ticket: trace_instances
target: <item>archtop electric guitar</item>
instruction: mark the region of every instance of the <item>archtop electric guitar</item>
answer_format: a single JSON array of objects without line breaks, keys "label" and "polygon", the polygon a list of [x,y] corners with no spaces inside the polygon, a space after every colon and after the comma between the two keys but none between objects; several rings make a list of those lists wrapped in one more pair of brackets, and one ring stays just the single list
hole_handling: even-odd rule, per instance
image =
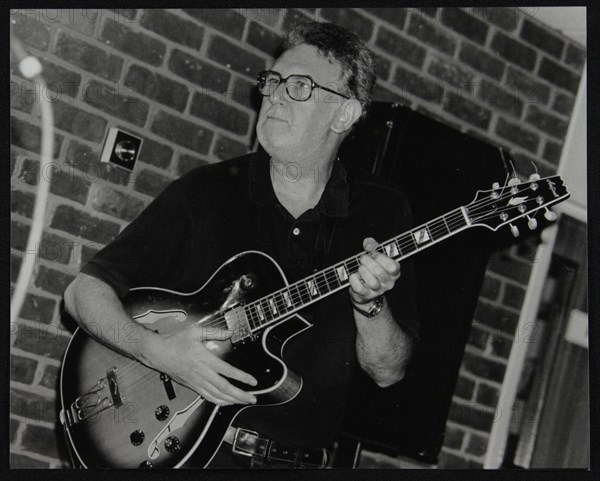
[{"label": "archtop electric guitar", "polygon": [[[60,416],[75,465],[91,468],[181,467],[194,453],[194,464],[208,465],[221,443],[227,429],[239,412],[253,406],[235,405],[220,407],[205,400],[194,391],[173,381],[166,375],[119,354],[97,342],[79,328],[70,341],[64,357],[60,381],[62,409]],[[123,301],[126,310],[141,326],[163,333],[192,326],[203,328],[223,328],[235,331],[227,341],[210,341],[210,349],[225,361],[250,373],[259,381],[250,392],[257,396],[257,405],[282,404],[294,398],[302,387],[302,379],[287,368],[282,359],[285,342],[311,326],[297,313],[303,308],[348,286],[350,275],[358,270],[362,252],[290,285],[276,262],[264,253],[252,251],[241,253],[226,261],[201,288],[191,293],[181,293],[161,288],[141,287],[130,290]],[[570,197],[560,176],[542,178],[534,173],[526,183],[513,178],[505,185],[478,192],[473,201],[380,244],[378,250],[399,261],[471,227],[482,226],[495,231],[508,224],[514,236],[519,236],[516,219],[526,218],[529,230],[537,227],[537,214],[553,221],[557,216],[547,208]],[[238,387],[248,391],[248,386],[232,381]]]}]

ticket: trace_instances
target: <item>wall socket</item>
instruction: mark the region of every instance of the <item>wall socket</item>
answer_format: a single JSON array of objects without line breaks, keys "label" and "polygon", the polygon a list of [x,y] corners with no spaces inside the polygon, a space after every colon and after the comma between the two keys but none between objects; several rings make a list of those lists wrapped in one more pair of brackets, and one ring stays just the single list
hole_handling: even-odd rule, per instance
[{"label": "wall socket", "polygon": [[143,139],[114,127],[110,127],[108,131],[104,144],[101,156],[101,162],[113,164],[129,171],[133,171],[135,163],[138,157]]}]

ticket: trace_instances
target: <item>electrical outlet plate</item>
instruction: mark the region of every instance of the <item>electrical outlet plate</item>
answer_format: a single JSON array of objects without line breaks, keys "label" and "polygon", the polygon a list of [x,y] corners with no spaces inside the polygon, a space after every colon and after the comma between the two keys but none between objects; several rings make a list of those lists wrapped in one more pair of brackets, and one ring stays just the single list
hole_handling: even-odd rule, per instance
[{"label": "electrical outlet plate", "polygon": [[133,171],[135,163],[138,157],[143,139],[112,126],[108,131],[104,144],[101,156],[101,162],[108,163],[118,166],[128,171]]}]

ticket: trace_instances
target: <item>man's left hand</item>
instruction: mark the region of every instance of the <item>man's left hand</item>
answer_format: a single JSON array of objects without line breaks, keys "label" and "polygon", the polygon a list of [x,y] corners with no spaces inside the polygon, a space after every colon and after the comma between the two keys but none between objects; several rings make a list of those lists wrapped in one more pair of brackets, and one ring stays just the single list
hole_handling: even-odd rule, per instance
[{"label": "man's left hand", "polygon": [[395,283],[400,276],[400,265],[398,262],[384,254],[376,251],[378,244],[375,239],[369,237],[363,240],[363,247],[367,253],[360,257],[360,265],[357,273],[352,274],[349,279],[350,285],[350,296],[355,304],[364,304],[392,289]]}]

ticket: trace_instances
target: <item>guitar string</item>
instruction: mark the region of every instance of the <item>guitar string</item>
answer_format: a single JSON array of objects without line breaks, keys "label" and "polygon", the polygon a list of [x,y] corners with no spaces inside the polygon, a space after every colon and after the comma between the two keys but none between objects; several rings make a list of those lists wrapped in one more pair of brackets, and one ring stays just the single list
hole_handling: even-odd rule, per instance
[{"label": "guitar string", "polygon": [[[418,249],[418,245],[414,239],[413,233],[421,231],[425,229],[429,232],[432,239],[435,238],[441,234],[442,239],[445,235],[451,235],[453,227],[460,226],[464,221],[464,217],[460,208],[447,214],[426,223],[423,227],[419,227],[379,245],[376,250],[385,254],[385,246],[396,243],[400,251],[408,246],[413,245]],[[289,306],[285,304],[286,298],[279,299],[281,305],[277,301],[276,294],[282,295],[279,291],[287,291],[291,303],[296,304],[299,300],[302,304],[305,298],[312,301],[312,296],[309,291],[303,296],[299,289],[300,283],[295,283],[266,297],[274,298],[273,305],[276,309],[272,309],[271,304],[263,299],[260,299],[249,304],[255,304],[260,305],[261,301],[266,302],[267,307],[274,311],[275,316],[270,321],[265,314],[264,318],[269,323],[282,316],[276,310],[284,311],[283,316],[289,314]],[[324,287],[329,293],[334,289],[338,289],[343,286],[339,279],[332,271],[335,268],[331,267],[313,275],[313,279],[315,282],[311,287],[316,288],[320,296]],[[478,202],[474,202],[471,207],[466,207],[465,210],[470,214],[476,213],[487,205],[492,205],[496,203],[518,194],[519,192],[510,192],[504,195],[505,185],[500,193],[499,197],[494,199],[490,197]],[[133,373],[131,368],[140,367],[149,370],[148,375],[156,372],[140,363],[134,361],[127,366],[122,371],[119,378],[124,379],[125,375]],[[208,322],[206,327],[227,327],[225,316],[220,317]],[[358,255],[338,264],[347,265],[352,272],[360,263]],[[245,319],[259,325],[254,327],[261,327],[262,320],[258,314],[253,314],[250,310],[250,319]],[[493,217],[504,211],[513,209],[516,206],[508,205],[502,210],[496,209],[487,215],[487,217]],[[485,218],[486,215],[471,219],[474,222],[478,222]],[[397,243],[404,240],[398,237],[410,237],[410,242]],[[329,285],[334,280],[337,285],[332,290]],[[243,323],[243,318],[238,314],[237,321]],[[296,287],[297,295],[291,291],[290,287]],[[324,278],[324,282],[318,279],[319,276]],[[333,280],[327,277],[333,274]],[[441,224],[437,229],[435,223]],[[305,283],[303,289],[309,288]],[[536,211],[544,206],[539,205]],[[293,312],[299,308],[293,307]],[[263,312],[268,313],[268,311],[263,308]],[[442,229],[443,225],[447,229]],[[519,184],[522,186],[526,184]]]},{"label": "guitar string", "polygon": [[[256,305],[255,309],[258,313],[258,306],[264,312],[267,307],[266,312],[273,311],[277,315],[277,309],[284,311],[288,311],[290,306],[286,304],[286,298],[282,293],[286,293],[292,304],[295,304],[298,300],[302,301],[305,297],[312,301],[313,296],[310,292],[311,288],[321,291],[325,286],[327,291],[332,291],[329,287],[329,277],[336,266],[320,272],[307,279],[289,286],[268,296],[272,299],[267,300],[264,298],[250,303],[250,306]],[[450,216],[446,215],[441,218],[435,219],[429,223],[426,227],[414,229],[407,237],[410,237],[410,242],[401,244],[397,243],[400,239],[394,239],[394,241],[401,250],[407,246],[415,244],[414,238],[409,236],[414,232],[418,232],[426,228],[430,233],[432,238],[451,234],[451,229],[443,229],[442,222],[448,220],[444,225],[452,226],[453,229],[456,226]],[[259,327],[265,315],[255,314],[250,310],[251,319],[250,320],[254,322],[258,321]],[[353,271],[358,263],[357,258],[342,263]],[[224,318],[218,318],[207,324],[208,327],[215,327],[222,325]],[[387,240],[376,249],[381,252],[385,252],[384,246],[393,243]],[[454,215],[462,220],[459,225],[463,222],[462,212]],[[490,203],[497,202],[503,198],[493,199],[488,202]],[[434,223],[440,223],[441,228],[435,229]],[[491,215],[495,216],[501,211],[497,209]],[[511,209],[515,206],[508,205],[504,210]],[[479,221],[484,217],[481,216],[474,221]],[[339,283],[338,279],[334,277],[335,282]],[[334,289],[342,286],[336,285]],[[312,280],[312,285],[307,283]],[[318,278],[324,278],[324,282]],[[300,290],[305,291],[304,295]],[[474,211],[477,209],[468,209]],[[296,292],[291,289],[295,288]],[[487,200],[479,204],[487,202]],[[274,305],[276,309],[272,309]]]},{"label": "guitar string", "polygon": [[[429,224],[432,224],[436,222],[440,223],[444,222],[444,225],[451,226],[453,229],[456,225],[452,217],[455,219],[460,219],[459,225],[462,224],[463,218],[462,212],[458,211],[459,212],[447,214],[431,221]],[[432,226],[427,224],[426,228],[431,233],[432,237],[437,237],[442,231],[442,236],[450,234],[451,232],[445,233],[441,230],[432,231]],[[487,198],[479,202],[479,207],[486,203],[492,203],[497,202],[503,200],[501,196],[500,198],[496,199],[489,199]],[[378,251],[384,252],[383,246],[389,244],[389,240],[388,243],[384,243],[378,247]],[[465,210],[475,213],[478,209],[470,207]],[[490,214],[493,215],[498,215],[498,209]],[[406,243],[398,246],[401,248],[406,246]],[[415,243],[412,237],[409,244]],[[317,287],[323,287],[323,283],[322,285],[317,284]],[[509,197],[515,193],[512,193],[506,197]],[[420,231],[417,229],[413,229],[413,231]],[[322,271],[327,275],[330,273]],[[316,280],[318,274],[314,276]],[[482,217],[479,218],[474,220],[480,220]],[[301,294],[297,297],[302,298]],[[514,206],[508,206],[509,209]],[[350,259],[351,263],[354,259]],[[290,294],[295,295],[293,292]],[[409,234],[406,236],[410,236],[410,232]],[[325,280],[328,281],[327,277]],[[218,319],[219,321],[223,319]],[[476,205],[475,203],[472,205]]]},{"label": "guitar string", "polygon": [[[139,366],[139,363],[134,361],[120,371],[119,377],[122,383],[125,383],[125,376],[131,373],[131,367]],[[298,289],[296,289],[296,293],[292,292],[290,296],[290,303],[296,304],[302,300],[302,295]],[[220,316],[220,317],[208,323],[208,327],[218,327],[223,326],[224,316]],[[352,265],[354,262],[359,263],[354,259],[350,259],[350,265],[347,261],[345,264],[349,266],[349,270],[354,270]],[[323,284],[318,281],[315,285],[318,289],[323,290]],[[260,320],[257,313],[253,319],[254,323],[260,322]],[[405,245],[400,246],[400,249],[409,245],[407,242]],[[141,364],[144,370],[149,368]],[[237,321],[241,321],[241,317],[238,317]],[[452,221],[449,222],[452,226]],[[327,283],[328,278],[325,278]],[[457,212],[455,216],[459,215]],[[224,326],[226,328],[226,321]],[[326,273],[327,275],[331,273]],[[461,218],[462,214],[460,214]]]},{"label": "guitar string", "polygon": [[[317,286],[317,289],[322,290],[325,285],[327,286],[327,291],[331,291],[330,287],[329,286],[329,281],[327,277],[328,276],[333,273],[329,272],[331,269],[330,267],[329,271],[327,270],[323,271],[320,273],[325,280],[325,283],[321,283],[319,286],[319,282],[317,279],[317,275],[314,276],[314,280],[317,281],[315,285]],[[435,220],[431,221],[427,227],[432,236],[432,237],[436,237],[442,231],[438,229],[436,233],[437,234],[433,234],[432,228],[433,226],[432,224],[436,222],[436,221],[441,223],[442,219],[433,219]],[[219,324],[222,326],[225,319],[224,317],[220,317],[210,323],[214,325]],[[351,264],[358,263],[358,257],[354,257],[345,262],[346,265]],[[149,371],[146,375],[142,376],[143,377],[138,380],[142,381],[145,378],[153,373],[157,372],[156,371],[148,370],[150,369],[142,365],[141,367],[143,367]],[[386,243],[383,244],[378,246],[377,250],[383,252],[384,252],[384,245],[386,245]],[[269,322],[271,322],[279,317],[277,311],[274,311],[275,317],[271,320],[266,319]],[[298,289],[298,294],[299,300],[303,301],[303,298],[301,293],[300,293]],[[445,235],[450,235],[452,232],[448,229],[445,230],[447,231]],[[337,288],[342,287],[341,282],[339,286],[334,287],[334,289]],[[415,244],[414,239],[411,239],[411,244]],[[335,276],[336,283],[339,283],[339,280]],[[259,328],[260,326],[260,319],[255,319],[253,320],[258,320],[259,324]],[[238,314],[238,321],[242,320]],[[310,301],[311,296],[309,292],[308,295]],[[133,362],[133,366],[135,366],[136,364],[140,365],[137,363]],[[285,312],[282,314],[287,315],[289,312]],[[497,210],[496,212],[495,211],[493,215],[497,215]],[[445,215],[443,220],[446,220],[447,215],[446,217]],[[397,239],[393,239],[395,240],[393,241],[397,243]],[[451,226],[453,221],[450,221]],[[276,293],[271,296],[272,298]],[[295,299],[294,303],[298,301],[296,300]],[[123,374],[125,373],[126,369],[124,369],[124,373]],[[287,311],[287,307],[284,309]],[[493,200],[497,200],[499,199],[495,199]],[[352,266],[352,268],[354,267],[356,266]],[[281,309],[281,307],[278,308]],[[133,384],[130,387],[131,390],[131,387]],[[389,245],[389,240],[388,243]],[[264,311],[267,312],[269,311]]]},{"label": "guitar string", "polygon": [[[445,235],[450,235],[451,233],[450,229],[446,229],[447,233],[443,233],[444,231],[440,229],[434,230],[432,225],[437,222],[441,224],[441,222],[446,221],[445,225],[455,227],[454,219],[450,220],[451,217],[460,218],[462,224],[463,219],[462,212],[458,212],[455,214],[451,213],[431,221],[423,228],[428,230],[433,238],[437,236],[442,232],[442,236]],[[328,276],[332,274],[331,270],[333,268],[328,269],[316,274],[313,277],[316,282],[314,285],[322,296],[321,292],[325,286],[326,290],[330,292],[333,289],[330,289]],[[286,306],[284,300],[279,299],[282,303],[279,306],[276,298],[273,304],[276,308],[274,311],[269,303],[266,305],[271,308],[275,315],[272,320],[267,319],[267,316],[265,316],[266,322],[271,322],[279,317],[279,314],[276,309],[288,311],[288,306]],[[222,327],[225,320],[224,316],[216,319],[207,324],[211,325],[214,327],[218,326]],[[358,256],[350,259],[343,264],[349,265],[351,270],[354,270],[354,263],[359,264]],[[297,300],[303,301],[304,298],[299,290],[297,285],[296,289],[298,292],[297,299],[289,298],[294,305],[299,301]],[[497,199],[487,199],[483,202],[479,202],[480,205],[477,207],[481,207],[483,203],[493,203],[503,199],[501,197]],[[385,243],[378,246],[377,250],[381,252],[385,252],[384,246],[389,245],[389,241]],[[250,313],[253,321],[256,322],[257,320],[260,328],[261,320],[259,317],[255,317]],[[343,286],[336,277],[334,277],[335,281],[338,285],[333,288],[335,289]],[[320,273],[326,282],[322,282],[316,278]],[[128,373],[128,369],[124,367],[121,377]],[[312,296],[310,292],[307,292],[307,296],[309,301],[311,300]],[[469,212],[477,210],[474,208],[469,208],[467,209]],[[416,246],[414,239],[411,238],[411,244]],[[491,215],[497,215],[499,211],[495,210]],[[131,363],[134,367],[140,364],[135,362]],[[241,322],[242,318],[238,314],[238,318],[237,320]],[[277,294],[277,292],[269,296],[270,297],[275,297]],[[399,239],[394,238],[394,242],[397,244]],[[290,292],[289,287],[293,287],[288,285],[288,294]],[[286,315],[290,312],[285,312],[282,314]],[[404,243],[405,248],[408,244],[409,243]],[[509,209],[515,206],[508,206]],[[408,233],[409,236],[414,230]],[[417,228],[416,231],[423,230]],[[258,299],[255,303],[260,302]],[[149,369],[144,366],[142,365],[145,369]],[[476,220],[481,220],[482,216],[480,218]],[[149,374],[153,372],[151,369]],[[512,192],[511,195],[515,195]],[[303,286],[303,290],[306,286]],[[402,250],[402,247],[399,248]]]},{"label": "guitar string", "polygon": [[[149,369],[144,366],[138,364],[135,374],[139,374],[139,370],[142,369],[146,371],[144,375],[140,377],[136,375],[136,379],[132,382],[129,382],[129,379],[126,382],[125,377],[125,372],[122,373],[120,377],[120,381],[123,391],[131,391],[138,387],[143,383],[150,381],[149,377],[153,375],[157,376],[161,375],[157,372]],[[132,376],[126,376],[130,378]]]},{"label": "guitar string", "polygon": [[[310,278],[291,285],[270,295],[271,300],[260,299],[251,303],[265,311],[265,306],[276,313],[277,309],[284,311],[288,311],[291,304],[295,304],[299,300],[303,300],[306,296],[310,301],[313,297],[310,292],[311,287],[320,291],[325,287],[327,291],[331,290],[329,287],[330,277],[338,265],[317,273],[312,276],[313,283],[309,286],[307,283],[311,280]],[[425,227],[431,234],[432,238],[441,235],[450,235],[452,230],[456,225],[455,220],[460,219],[459,227],[463,223],[464,217],[460,211],[444,215],[432,221]],[[418,232],[419,228],[414,230],[405,237],[410,238],[410,242],[406,242],[401,238],[396,238],[392,240],[401,251],[408,246],[415,245],[414,236],[411,236],[412,232]],[[349,270],[353,272],[355,267],[359,264],[358,257],[356,257],[340,264],[350,268]],[[250,311],[251,321],[255,322],[258,321],[259,328],[263,317]],[[385,252],[385,245],[389,245],[393,243],[388,241],[378,246],[377,250],[381,252]],[[222,324],[223,318],[218,318],[208,325],[214,327],[218,324]],[[441,227],[435,230],[436,221]],[[286,305],[287,298],[283,293],[287,294],[289,304]],[[335,283],[339,283],[338,278],[334,277]],[[274,310],[269,300],[272,302],[276,309]],[[299,285],[302,291],[306,291],[304,296],[300,290]],[[444,232],[443,226],[446,226],[446,232]],[[336,285],[334,289],[342,286]],[[324,282],[319,278],[324,278]]]}]

